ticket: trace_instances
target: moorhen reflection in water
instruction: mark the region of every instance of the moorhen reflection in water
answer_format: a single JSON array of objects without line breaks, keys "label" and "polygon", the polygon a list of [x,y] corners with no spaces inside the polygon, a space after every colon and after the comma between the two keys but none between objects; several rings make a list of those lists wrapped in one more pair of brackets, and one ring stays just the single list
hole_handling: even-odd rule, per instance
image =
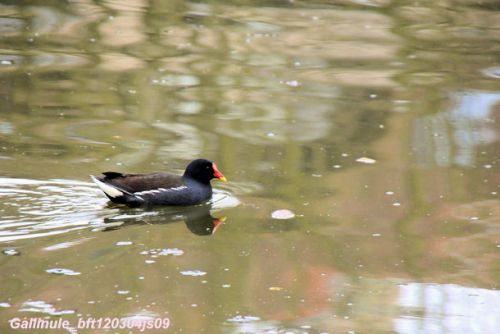
[{"label": "moorhen reflection in water", "polygon": [[120,210],[116,217],[112,217],[104,218],[104,223],[110,226],[104,226],[103,231],[109,231],[118,229],[128,225],[139,224],[166,224],[184,221],[188,229],[194,234],[202,236],[213,234],[225,220],[225,217],[219,218],[212,216],[210,212],[212,207],[211,204],[206,204],[188,207],[155,207],[148,209],[133,209],[120,207],[112,204],[109,205]]}]

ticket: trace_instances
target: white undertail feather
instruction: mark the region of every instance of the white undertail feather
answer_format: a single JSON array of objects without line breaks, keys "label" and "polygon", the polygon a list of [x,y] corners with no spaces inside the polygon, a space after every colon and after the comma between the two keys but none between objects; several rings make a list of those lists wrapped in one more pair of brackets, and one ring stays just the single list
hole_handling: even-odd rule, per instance
[{"label": "white undertail feather", "polygon": [[91,178],[104,193],[113,198],[119,197],[124,195],[124,193],[118,189],[99,180],[95,177],[92,175],[90,175]]}]

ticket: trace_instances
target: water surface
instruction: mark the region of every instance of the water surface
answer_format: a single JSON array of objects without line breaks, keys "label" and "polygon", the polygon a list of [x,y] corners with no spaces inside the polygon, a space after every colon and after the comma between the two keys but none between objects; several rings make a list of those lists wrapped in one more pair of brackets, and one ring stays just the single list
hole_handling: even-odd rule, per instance
[{"label": "water surface", "polygon": [[[168,333],[499,333],[499,204],[500,10],[496,1],[441,1],[430,3],[373,1],[77,1],[68,3],[39,1],[0,3],[0,333],[15,333],[7,321],[15,317],[63,317],[75,326],[80,318],[169,319]],[[131,209],[110,205],[87,175],[103,171],[138,172],[167,171],[180,172],[196,156],[215,160],[229,183],[214,182],[215,196],[209,203],[191,208]],[[65,332],[101,332],[72,328]]]}]

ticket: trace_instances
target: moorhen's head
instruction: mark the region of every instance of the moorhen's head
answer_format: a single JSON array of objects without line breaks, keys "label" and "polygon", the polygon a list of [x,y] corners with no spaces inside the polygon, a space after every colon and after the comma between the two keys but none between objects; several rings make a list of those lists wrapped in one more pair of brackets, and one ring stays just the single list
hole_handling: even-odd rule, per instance
[{"label": "moorhen's head", "polygon": [[223,175],[218,169],[215,163],[209,160],[203,159],[196,159],[189,163],[184,172],[184,176],[195,180],[201,183],[208,184],[212,178],[216,178],[223,181],[226,181],[226,179]]}]

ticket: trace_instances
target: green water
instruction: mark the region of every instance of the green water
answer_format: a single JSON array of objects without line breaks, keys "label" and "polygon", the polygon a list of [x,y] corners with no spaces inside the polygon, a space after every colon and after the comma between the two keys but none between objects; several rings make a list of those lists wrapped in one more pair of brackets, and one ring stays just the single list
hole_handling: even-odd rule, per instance
[{"label": "green water", "polygon": [[[168,329],[144,329],[148,333],[500,333],[499,199],[500,169],[500,7],[498,1],[291,1],[4,1],[0,3],[0,290],[0,333],[140,333],[140,329],[78,328],[78,322],[87,319],[167,320]],[[121,172],[182,171],[189,161],[198,157],[213,159],[230,182],[213,182],[215,196],[209,204],[193,208],[128,209],[111,205],[87,176],[110,170]],[[66,320],[72,325],[68,330],[12,329],[12,318]],[[271,217],[279,209],[291,210],[296,217],[282,220]]]}]

